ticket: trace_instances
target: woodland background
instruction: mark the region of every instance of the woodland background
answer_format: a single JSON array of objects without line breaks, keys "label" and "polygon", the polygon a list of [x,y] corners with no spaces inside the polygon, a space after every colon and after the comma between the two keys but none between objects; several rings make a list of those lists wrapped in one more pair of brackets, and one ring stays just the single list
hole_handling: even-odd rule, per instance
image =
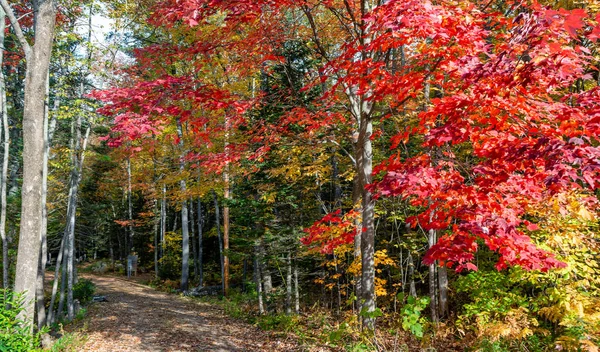
[{"label": "woodland background", "polygon": [[[76,315],[77,264],[94,260],[94,270],[124,273],[127,255],[138,254],[140,271],[154,272],[153,286],[195,293],[214,290],[234,304],[229,309],[267,327],[287,330],[351,349],[396,349],[401,340],[427,347],[452,343],[490,351],[598,350],[600,327],[598,203],[600,179],[600,97],[597,41],[600,37],[600,4],[595,0],[552,1],[478,0],[447,1],[305,0],[25,1],[1,1],[4,12],[0,82],[3,128],[2,212],[0,216],[5,301],[12,291],[24,292],[21,319],[42,327]],[[44,295],[44,267],[54,271],[56,279]],[[97,21],[110,27],[100,32]]]}]

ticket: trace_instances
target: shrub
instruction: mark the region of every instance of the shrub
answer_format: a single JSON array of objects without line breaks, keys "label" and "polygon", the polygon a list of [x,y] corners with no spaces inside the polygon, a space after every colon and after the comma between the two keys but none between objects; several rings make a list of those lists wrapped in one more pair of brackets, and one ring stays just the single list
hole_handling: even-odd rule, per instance
[{"label": "shrub", "polygon": [[22,300],[21,296],[15,296],[12,292],[0,290],[0,352],[21,352],[35,351],[39,345],[40,337],[41,333],[31,334],[29,328],[25,326],[23,321],[17,317],[22,310]]},{"label": "shrub", "polygon": [[87,279],[79,279],[77,283],[73,286],[73,297],[78,300],[81,304],[85,304],[89,303],[92,299],[95,291],[95,286],[91,280]]}]

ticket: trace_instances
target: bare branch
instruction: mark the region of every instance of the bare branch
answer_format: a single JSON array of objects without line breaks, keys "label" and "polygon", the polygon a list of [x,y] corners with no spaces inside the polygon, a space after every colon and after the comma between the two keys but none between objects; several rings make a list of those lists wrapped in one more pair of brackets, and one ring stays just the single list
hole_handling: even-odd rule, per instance
[{"label": "bare branch", "polygon": [[6,0],[0,0],[0,4],[5,13],[9,20],[13,28],[18,40],[24,51],[27,60],[31,55],[31,50],[32,50],[30,45],[26,39],[18,20],[15,15],[14,12]]}]

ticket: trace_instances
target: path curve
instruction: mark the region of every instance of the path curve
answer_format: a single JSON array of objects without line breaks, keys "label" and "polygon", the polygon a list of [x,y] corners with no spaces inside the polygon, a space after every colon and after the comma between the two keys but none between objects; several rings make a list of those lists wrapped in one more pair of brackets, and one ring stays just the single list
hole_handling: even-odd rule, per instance
[{"label": "path curve", "polygon": [[129,352],[214,351],[301,351],[292,341],[275,339],[265,332],[248,324],[226,317],[220,308],[210,304],[171,294],[166,294],[128,280],[113,277],[82,275],[93,281],[97,287],[97,294],[106,296],[107,302],[94,303],[89,307],[86,332],[89,338],[79,350],[83,352]]}]

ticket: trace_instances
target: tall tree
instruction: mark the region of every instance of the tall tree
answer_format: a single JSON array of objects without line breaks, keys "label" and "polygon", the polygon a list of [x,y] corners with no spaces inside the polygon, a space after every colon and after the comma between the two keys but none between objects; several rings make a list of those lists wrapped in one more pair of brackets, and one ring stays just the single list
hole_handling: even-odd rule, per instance
[{"label": "tall tree", "polygon": [[40,242],[40,233],[42,222],[42,186],[44,143],[44,115],[48,74],[54,33],[57,10],[55,0],[32,0],[34,19],[34,45],[29,44],[15,15],[7,0],[1,0],[1,4],[8,17],[21,46],[25,54],[26,64],[25,96],[23,122],[24,137],[23,152],[23,178],[21,219],[15,283],[15,292],[24,292],[24,309],[22,314],[24,319],[33,329],[33,325]]},{"label": "tall tree", "polygon": [[[10,144],[10,135],[9,131],[6,93],[6,85],[4,71],[2,68],[4,65],[4,48],[0,52],[0,101],[1,107],[0,112],[2,115],[3,151],[3,156],[2,171],[0,183],[0,235],[2,242],[3,287],[6,291],[9,287],[9,263],[8,240],[6,232],[7,191],[7,181]],[[6,15],[3,8],[0,8],[0,47],[5,48],[5,37]]]}]

